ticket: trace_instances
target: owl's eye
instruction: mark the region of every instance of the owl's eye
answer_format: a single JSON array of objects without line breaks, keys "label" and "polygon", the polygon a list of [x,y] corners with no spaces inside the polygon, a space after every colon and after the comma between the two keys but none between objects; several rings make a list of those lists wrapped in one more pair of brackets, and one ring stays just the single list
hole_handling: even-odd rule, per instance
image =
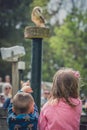
[{"label": "owl's eye", "polygon": [[40,11],[42,10],[38,9],[39,12],[42,12]]}]

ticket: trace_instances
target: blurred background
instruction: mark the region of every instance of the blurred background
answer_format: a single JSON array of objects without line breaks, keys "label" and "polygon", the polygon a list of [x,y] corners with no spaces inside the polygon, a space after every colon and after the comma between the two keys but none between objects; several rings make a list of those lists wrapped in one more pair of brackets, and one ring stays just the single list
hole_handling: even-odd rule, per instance
[{"label": "blurred background", "polygon": [[[37,6],[41,6],[43,10],[44,16],[47,21],[47,25],[46,26],[50,28],[50,32],[51,34],[49,38],[45,39],[43,39],[43,47],[42,68],[42,81],[48,82],[52,82],[52,79],[55,72],[61,67],[70,67],[75,69],[76,70],[80,71],[82,80],[81,87],[81,91],[82,97],[87,95],[87,0],[35,0],[0,0],[0,48],[3,47],[9,47],[18,45],[20,46],[24,46],[25,50],[26,50],[26,55],[20,59],[24,61],[25,61],[26,66],[23,75],[24,80],[26,80],[30,78],[31,68],[31,40],[28,40],[24,39],[24,30],[26,26],[34,26],[34,25],[31,20],[31,14],[33,7]],[[11,63],[2,60],[1,53],[0,55],[0,76],[2,77],[2,81],[4,81],[4,78],[6,74],[10,75],[10,77],[12,76],[12,72]]]}]

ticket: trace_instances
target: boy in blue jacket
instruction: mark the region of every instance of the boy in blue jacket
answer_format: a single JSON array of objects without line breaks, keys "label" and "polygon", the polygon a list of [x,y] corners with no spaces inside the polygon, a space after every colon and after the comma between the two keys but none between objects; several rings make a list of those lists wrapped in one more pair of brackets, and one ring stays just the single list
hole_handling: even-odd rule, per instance
[{"label": "boy in blue jacket", "polygon": [[20,90],[22,91],[20,91],[13,97],[12,102],[13,103],[10,103],[8,110],[8,117],[7,119],[9,130],[37,130],[38,116],[38,112],[37,107],[34,102],[34,100],[30,93],[32,92],[32,90],[29,86],[25,86]]}]

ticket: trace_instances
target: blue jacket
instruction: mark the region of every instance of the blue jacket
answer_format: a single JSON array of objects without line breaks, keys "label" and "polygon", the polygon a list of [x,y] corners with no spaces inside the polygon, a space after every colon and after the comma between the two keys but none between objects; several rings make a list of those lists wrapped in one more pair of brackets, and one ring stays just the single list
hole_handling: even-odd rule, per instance
[{"label": "blue jacket", "polygon": [[12,103],[11,103],[8,108],[8,116],[7,121],[9,129],[10,130],[37,130],[38,116],[38,112],[36,104],[34,108],[34,113],[30,114],[20,114],[16,115],[12,110]]},{"label": "blue jacket", "polygon": [[7,109],[10,103],[11,98],[7,98],[3,105],[3,109]]}]

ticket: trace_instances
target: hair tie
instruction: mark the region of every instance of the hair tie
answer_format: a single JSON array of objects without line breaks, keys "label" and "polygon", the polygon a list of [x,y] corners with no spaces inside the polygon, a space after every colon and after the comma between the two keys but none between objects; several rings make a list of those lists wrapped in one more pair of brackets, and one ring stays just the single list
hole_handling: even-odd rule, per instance
[{"label": "hair tie", "polygon": [[78,71],[72,71],[74,75],[76,78],[80,78],[80,75]]}]

